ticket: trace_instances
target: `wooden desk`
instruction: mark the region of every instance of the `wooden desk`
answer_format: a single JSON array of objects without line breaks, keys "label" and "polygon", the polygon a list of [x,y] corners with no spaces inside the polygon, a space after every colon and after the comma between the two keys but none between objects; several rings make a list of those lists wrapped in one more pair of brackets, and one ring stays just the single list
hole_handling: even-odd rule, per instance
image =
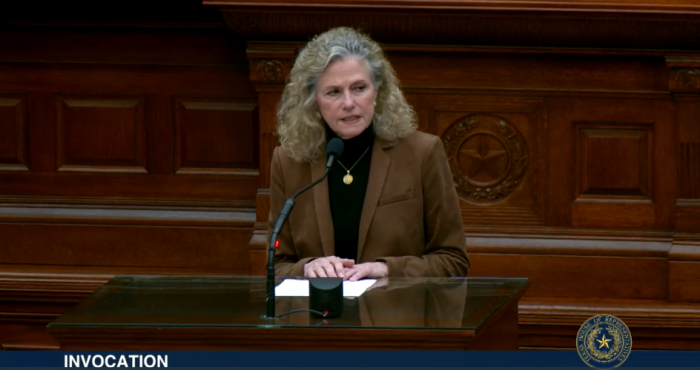
[{"label": "wooden desk", "polygon": [[[64,350],[134,350],[213,349],[246,350],[256,349],[315,350],[374,350],[449,350],[472,349],[518,350],[518,301],[527,288],[528,279],[451,278],[434,278],[426,279],[392,278],[386,280],[386,285],[372,289],[355,299],[345,298],[344,314],[339,318],[326,320],[312,317],[307,313],[294,313],[272,321],[263,317],[265,310],[265,279],[258,277],[148,277],[125,276],[116,277],[75,308],[48,326],[49,331]],[[277,314],[308,307],[308,297],[277,297]]]}]

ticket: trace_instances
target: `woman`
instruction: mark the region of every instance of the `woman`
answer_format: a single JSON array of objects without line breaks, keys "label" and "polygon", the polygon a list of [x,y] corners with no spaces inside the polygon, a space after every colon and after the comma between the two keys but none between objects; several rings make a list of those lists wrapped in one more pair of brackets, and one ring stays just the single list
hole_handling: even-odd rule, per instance
[{"label": "woman", "polygon": [[271,205],[268,231],[272,229],[285,200],[300,189],[324,174],[326,142],[337,136],[345,142],[345,150],[332,168],[327,179],[297,198],[296,206],[280,235],[275,257],[276,272],[280,275],[314,277],[341,277],[352,280],[390,276],[466,276],[469,266],[459,204],[442,144],[438,137],[417,131],[415,114],[402,95],[394,72],[377,43],[351,28],[336,28],[318,36],[302,49],[295,62],[278,108],[278,133],[281,144],[274,152],[271,165]]}]

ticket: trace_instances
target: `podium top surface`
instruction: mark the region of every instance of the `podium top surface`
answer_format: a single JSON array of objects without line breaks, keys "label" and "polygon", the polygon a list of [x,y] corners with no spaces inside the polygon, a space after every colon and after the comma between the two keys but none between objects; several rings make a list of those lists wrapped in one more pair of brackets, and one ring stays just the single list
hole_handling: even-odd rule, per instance
[{"label": "podium top surface", "polygon": [[[334,328],[381,329],[477,330],[504,306],[520,298],[527,286],[529,280],[518,278],[391,278],[379,280],[373,287],[357,298],[344,298],[344,311],[342,317],[331,319],[316,318],[305,312],[297,312],[275,319],[265,319],[265,277],[194,277],[118,276],[99,289],[83,302],[51,324],[49,328],[88,327],[149,327],[210,328],[215,327],[276,328],[330,327]],[[308,309],[308,297],[276,297],[276,315],[291,311]]]}]

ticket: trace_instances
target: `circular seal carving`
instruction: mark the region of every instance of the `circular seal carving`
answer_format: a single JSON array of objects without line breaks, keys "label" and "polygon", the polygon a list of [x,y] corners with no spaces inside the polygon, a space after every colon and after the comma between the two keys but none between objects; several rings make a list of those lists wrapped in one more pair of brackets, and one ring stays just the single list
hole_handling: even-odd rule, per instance
[{"label": "circular seal carving", "polygon": [[528,152],[526,143],[522,135],[515,127],[504,119],[493,115],[483,114],[477,114],[460,119],[452,124],[445,132],[442,137],[459,196],[466,201],[479,204],[487,204],[499,202],[507,198],[514,190],[518,188],[528,168]]},{"label": "circular seal carving", "polygon": [[285,66],[283,62],[279,60],[273,59],[260,59],[253,62],[254,66],[255,76],[255,80],[260,82],[271,83],[283,83],[285,76],[284,74],[285,70]]},{"label": "circular seal carving", "polygon": [[632,342],[632,338],[629,329],[621,320],[614,316],[610,315],[597,315],[587,320],[580,328],[577,335],[577,351],[584,363],[591,367],[601,369],[618,367],[628,358],[631,352]]},{"label": "circular seal carving", "polygon": [[679,85],[683,88],[687,90],[691,90],[700,89],[700,70],[696,69],[685,68],[681,68],[676,70],[676,79]]}]

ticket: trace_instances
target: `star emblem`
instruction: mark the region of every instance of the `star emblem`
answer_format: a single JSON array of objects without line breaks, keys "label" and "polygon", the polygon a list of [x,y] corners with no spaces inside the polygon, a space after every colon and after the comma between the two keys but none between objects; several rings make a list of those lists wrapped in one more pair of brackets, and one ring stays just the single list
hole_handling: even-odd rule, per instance
[{"label": "star emblem", "polygon": [[601,339],[596,341],[600,343],[599,349],[603,347],[604,346],[609,349],[610,348],[608,344],[608,342],[612,341],[612,339],[606,339],[604,334]]},{"label": "star emblem", "polygon": [[496,143],[494,139],[485,135],[476,135],[469,147],[460,150],[460,154],[467,164],[467,176],[471,179],[480,180],[483,182],[488,182],[493,181],[499,178],[507,166],[507,153],[500,143]]}]

